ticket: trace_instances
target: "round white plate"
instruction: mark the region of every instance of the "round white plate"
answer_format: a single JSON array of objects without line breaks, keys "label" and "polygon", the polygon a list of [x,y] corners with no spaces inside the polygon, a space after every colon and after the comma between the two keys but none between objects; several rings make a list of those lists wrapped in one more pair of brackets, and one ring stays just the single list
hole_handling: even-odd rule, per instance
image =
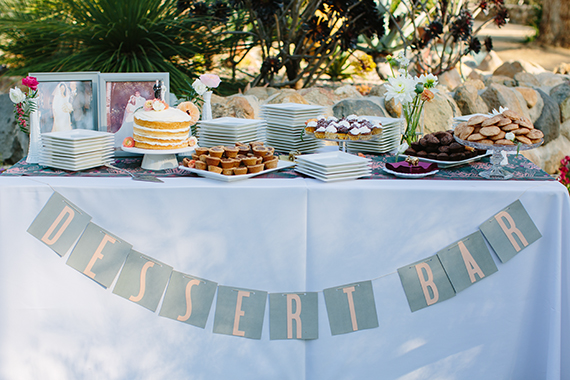
[{"label": "round white plate", "polygon": [[393,171],[386,168],[387,167],[382,167],[382,168],[385,172],[396,176],[402,178],[421,178],[436,174],[439,170],[435,170],[427,173],[402,173]]}]

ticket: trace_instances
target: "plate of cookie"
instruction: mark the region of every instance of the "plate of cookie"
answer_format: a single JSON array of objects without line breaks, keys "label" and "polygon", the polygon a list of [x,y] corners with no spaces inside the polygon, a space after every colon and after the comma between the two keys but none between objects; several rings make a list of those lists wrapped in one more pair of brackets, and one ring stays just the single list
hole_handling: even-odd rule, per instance
[{"label": "plate of cookie", "polygon": [[484,157],[490,155],[485,149],[481,150],[466,146],[454,140],[454,131],[440,131],[433,133],[424,135],[419,141],[412,143],[410,147],[401,156],[405,158],[410,157],[416,157],[421,161],[431,163],[436,163],[440,169],[444,169],[462,165],[479,160]]}]

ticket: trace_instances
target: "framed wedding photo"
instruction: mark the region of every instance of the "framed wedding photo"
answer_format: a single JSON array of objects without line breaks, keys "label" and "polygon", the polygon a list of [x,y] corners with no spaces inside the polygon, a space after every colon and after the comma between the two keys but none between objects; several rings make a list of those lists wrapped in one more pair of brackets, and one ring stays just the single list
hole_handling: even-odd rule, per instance
[{"label": "framed wedding photo", "polygon": [[123,141],[127,137],[132,137],[134,112],[143,106],[146,100],[152,100],[155,96],[154,88],[158,80],[164,86],[162,89],[164,97],[168,103],[169,95],[169,73],[101,73],[99,76],[99,113],[99,129],[108,132],[115,134],[115,147],[118,153]]},{"label": "framed wedding photo", "polygon": [[37,78],[38,82],[38,110],[41,132],[52,132],[76,129],[98,130],[98,79],[99,72],[51,72],[47,73],[29,73],[30,76]]}]

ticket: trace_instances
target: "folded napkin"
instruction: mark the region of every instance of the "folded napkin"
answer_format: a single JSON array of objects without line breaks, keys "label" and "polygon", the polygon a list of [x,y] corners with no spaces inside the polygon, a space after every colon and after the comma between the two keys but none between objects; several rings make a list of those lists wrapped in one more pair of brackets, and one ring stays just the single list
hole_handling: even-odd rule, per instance
[{"label": "folded napkin", "polygon": [[391,163],[386,163],[386,168],[393,171],[402,173],[421,174],[428,173],[438,169],[438,167],[436,163],[419,162],[416,166],[408,162],[402,161],[401,162]]}]

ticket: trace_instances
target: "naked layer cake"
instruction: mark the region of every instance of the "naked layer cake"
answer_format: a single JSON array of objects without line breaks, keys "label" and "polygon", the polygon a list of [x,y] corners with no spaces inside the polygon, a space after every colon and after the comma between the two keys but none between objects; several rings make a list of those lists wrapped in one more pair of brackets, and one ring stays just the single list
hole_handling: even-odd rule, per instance
[{"label": "naked layer cake", "polygon": [[190,126],[192,125],[192,118],[184,111],[166,106],[165,108],[160,110],[161,107],[155,107],[148,110],[140,109],[134,115],[133,136],[135,143],[135,147],[144,149],[159,150],[175,149],[184,148],[188,146]]}]

